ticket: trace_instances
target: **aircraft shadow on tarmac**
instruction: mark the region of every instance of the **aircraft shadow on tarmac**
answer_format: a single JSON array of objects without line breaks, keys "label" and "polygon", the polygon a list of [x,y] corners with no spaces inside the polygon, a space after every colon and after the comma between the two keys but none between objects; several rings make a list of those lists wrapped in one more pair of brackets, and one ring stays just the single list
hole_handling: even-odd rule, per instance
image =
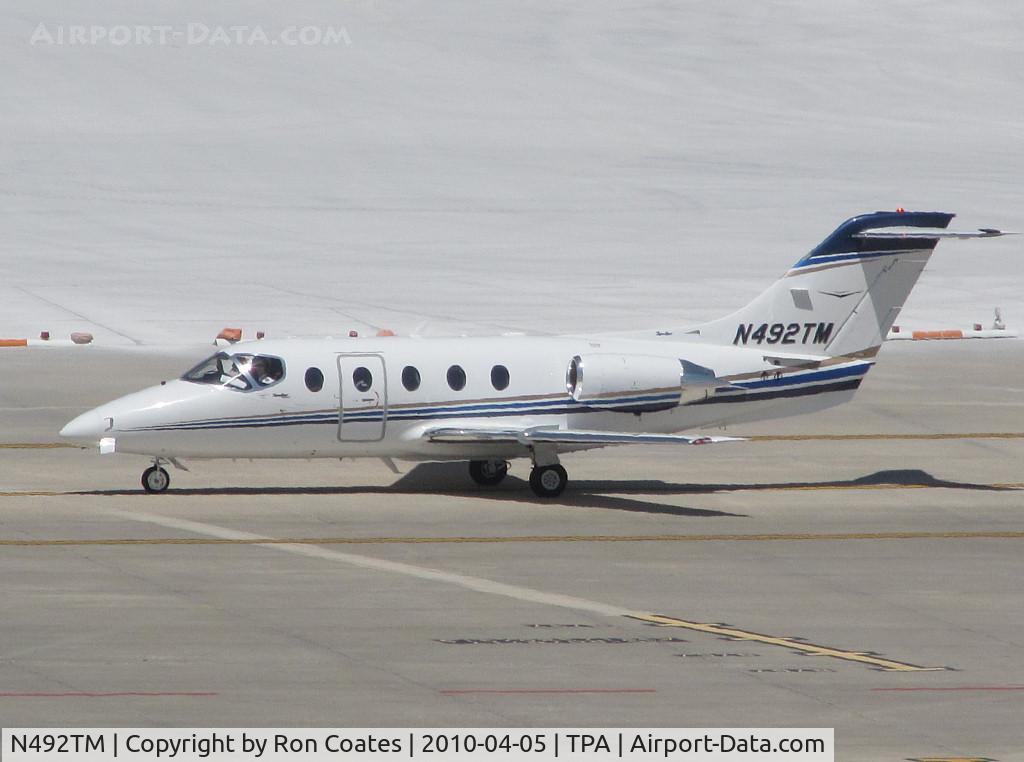
[{"label": "aircraft shadow on tarmac", "polygon": [[[574,480],[560,497],[541,501],[533,496],[525,480],[512,476],[507,477],[500,487],[478,487],[469,484],[464,463],[424,463],[416,466],[390,486],[264,487],[219,487],[170,489],[165,496],[250,495],[349,495],[372,494],[439,494],[515,502],[536,502],[541,505],[602,508],[627,511],[695,517],[742,517],[747,514],[695,508],[623,497],[629,495],[701,495],[721,492],[877,488],[944,488],[985,491],[1014,491],[1014,487],[947,481],[936,478],[922,470],[885,470],[851,480],[818,482],[726,483],[711,484],[679,483],[654,480]],[[103,496],[141,495],[139,489],[78,491],[69,494]]]}]

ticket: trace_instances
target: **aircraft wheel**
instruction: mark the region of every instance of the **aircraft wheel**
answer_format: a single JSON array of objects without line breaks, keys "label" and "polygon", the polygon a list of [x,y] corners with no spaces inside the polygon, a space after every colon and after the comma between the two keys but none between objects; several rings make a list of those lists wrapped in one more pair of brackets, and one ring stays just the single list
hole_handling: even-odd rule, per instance
[{"label": "aircraft wheel", "polygon": [[469,462],[469,473],[474,482],[482,486],[494,486],[500,483],[504,479],[507,474],[509,465],[507,461],[491,460],[474,460]]},{"label": "aircraft wheel", "polygon": [[566,470],[559,464],[533,468],[530,477],[530,485],[535,494],[540,497],[551,498],[559,496],[564,490],[568,480]]},{"label": "aircraft wheel", "polygon": [[168,488],[170,480],[168,472],[160,466],[152,466],[144,471],[142,475],[141,483],[144,489],[150,493],[159,493],[164,491]]}]

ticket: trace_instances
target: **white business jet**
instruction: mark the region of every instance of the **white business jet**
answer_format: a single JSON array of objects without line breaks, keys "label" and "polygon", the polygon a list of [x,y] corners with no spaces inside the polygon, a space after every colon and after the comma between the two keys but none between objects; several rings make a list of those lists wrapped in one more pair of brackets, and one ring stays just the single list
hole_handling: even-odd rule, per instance
[{"label": "white business jet", "polygon": [[953,214],[898,211],[863,214],[845,222],[748,306],[723,319],[688,327],[600,336],[457,338],[374,337],[370,338],[265,340],[231,345],[187,371],[182,377],[121,398],[80,415],[62,429],[61,436],[98,443],[101,451],[151,455],[154,463],[142,474],[142,485],[149,493],[166,491],[170,479],[163,465],[187,458],[313,458],[373,457],[416,461],[467,460],[471,477],[480,485],[496,485],[506,476],[510,458],[531,458],[530,486],[539,497],[558,497],[568,482],[559,454],[609,445],[638,443],[695,445],[737,441],[733,438],[673,433],[805,413],[840,404],[852,398],[940,238],[979,238],[1004,234],[990,229],[961,233],[946,231]]}]

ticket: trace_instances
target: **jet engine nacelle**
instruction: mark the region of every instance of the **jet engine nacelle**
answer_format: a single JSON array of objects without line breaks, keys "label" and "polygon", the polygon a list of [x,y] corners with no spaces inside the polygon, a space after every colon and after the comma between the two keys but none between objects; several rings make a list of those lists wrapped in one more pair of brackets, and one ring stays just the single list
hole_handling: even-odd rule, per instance
[{"label": "jet engine nacelle", "polygon": [[668,409],[709,396],[716,387],[729,386],[728,382],[717,378],[713,370],[679,358],[659,356],[636,355],[589,354],[572,358],[566,371],[566,388],[574,400],[589,407],[627,412],[644,412]]},{"label": "jet engine nacelle", "polygon": [[567,389],[574,400],[589,407],[634,412],[669,409],[680,404],[682,389],[682,367],[678,358],[636,355],[590,354],[572,358],[567,369],[566,380]]}]

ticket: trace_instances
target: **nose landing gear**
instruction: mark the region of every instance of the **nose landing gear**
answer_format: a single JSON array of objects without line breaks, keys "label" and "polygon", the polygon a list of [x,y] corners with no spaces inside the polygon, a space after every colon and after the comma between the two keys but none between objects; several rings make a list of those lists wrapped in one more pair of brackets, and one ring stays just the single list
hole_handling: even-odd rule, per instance
[{"label": "nose landing gear", "polygon": [[141,478],[141,483],[146,492],[151,493],[160,493],[166,491],[170,482],[169,474],[161,465],[161,459],[156,458],[153,465],[144,471]]}]

